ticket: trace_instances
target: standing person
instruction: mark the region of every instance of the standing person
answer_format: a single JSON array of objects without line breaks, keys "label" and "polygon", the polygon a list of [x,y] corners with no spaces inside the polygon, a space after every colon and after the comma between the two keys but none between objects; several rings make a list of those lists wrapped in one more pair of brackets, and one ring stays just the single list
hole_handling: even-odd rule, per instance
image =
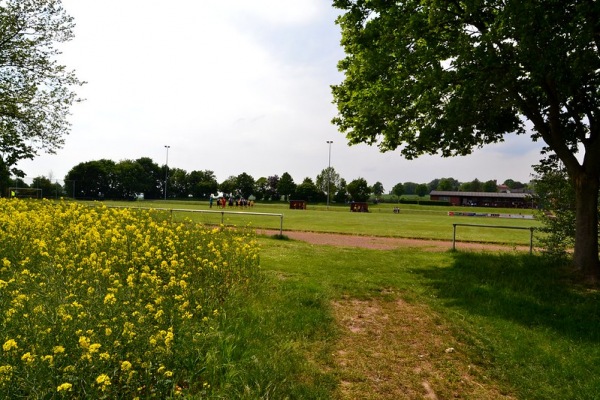
[{"label": "standing person", "polygon": [[212,208],[213,202],[213,196],[211,193],[209,201],[209,208]]}]

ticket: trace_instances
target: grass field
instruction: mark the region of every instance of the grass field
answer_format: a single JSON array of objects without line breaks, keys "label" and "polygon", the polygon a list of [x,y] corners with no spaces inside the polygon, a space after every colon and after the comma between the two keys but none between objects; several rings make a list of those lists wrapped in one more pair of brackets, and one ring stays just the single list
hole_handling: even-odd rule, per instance
[{"label": "grass field", "polygon": [[[207,202],[146,201],[142,202],[107,202],[106,205],[134,206],[184,210],[214,211],[210,214],[179,211],[173,213],[173,219],[190,218],[195,221],[207,224],[218,224],[222,222],[244,227],[249,224],[254,228],[280,229],[280,218],[249,215],[235,212],[249,212],[283,214],[283,230],[326,232],[393,237],[445,240],[453,240],[453,224],[475,224],[499,226],[513,226],[525,228],[540,226],[536,220],[448,216],[448,211],[464,211],[481,213],[534,214],[534,210],[448,207],[431,207],[411,205],[400,205],[401,214],[394,214],[393,209],[397,204],[387,203],[370,206],[370,213],[351,213],[348,206],[330,206],[328,211],[325,205],[308,206],[307,210],[290,210],[286,204],[257,204],[251,209],[225,208],[226,214],[222,215],[216,207],[210,209]],[[497,243],[516,245],[529,245],[530,232],[526,230],[473,228],[459,227],[457,231],[457,240],[462,241]]]},{"label": "grass field", "polygon": [[[566,268],[537,254],[515,253],[422,252],[417,249],[377,250],[316,245],[260,236],[262,281],[252,292],[224,306],[222,331],[214,333],[213,362],[223,366],[212,378],[209,398],[267,399],[275,398],[304,399],[595,399],[600,391],[600,293],[597,288],[581,285]],[[353,214],[342,208],[309,207],[306,211],[287,210],[284,206],[255,205],[253,212],[284,213],[284,229],[371,235],[450,239],[452,223],[503,224],[514,226],[538,226],[536,221],[448,217],[445,209],[402,206],[400,216],[391,212],[392,205],[372,206],[370,214]],[[526,244],[529,236],[519,238],[513,230],[474,228],[464,232],[463,240]],[[227,223],[277,228],[280,221],[242,215],[225,217]],[[160,202],[144,206],[174,209],[209,209],[207,204]],[[203,223],[219,223],[221,215],[184,213]]]}]

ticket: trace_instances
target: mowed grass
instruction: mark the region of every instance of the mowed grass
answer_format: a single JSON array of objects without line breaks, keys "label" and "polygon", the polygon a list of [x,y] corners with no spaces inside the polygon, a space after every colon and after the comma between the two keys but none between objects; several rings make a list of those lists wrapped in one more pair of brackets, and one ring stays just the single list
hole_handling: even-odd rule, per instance
[{"label": "mowed grass", "polygon": [[[255,228],[280,229],[281,219],[277,216],[257,216],[248,213],[260,213],[283,214],[283,230],[295,230],[317,232],[331,232],[349,234],[439,240],[453,240],[453,224],[467,224],[501,226],[511,226],[523,228],[539,227],[540,223],[536,220],[476,217],[448,216],[449,211],[525,214],[533,214],[535,210],[450,207],[432,207],[409,205],[400,205],[400,214],[393,214],[393,207],[399,205],[389,203],[370,206],[370,213],[354,213],[349,211],[349,206],[330,206],[328,211],[326,206],[309,206],[307,210],[290,210],[286,204],[257,204],[251,208],[227,208],[223,210],[215,207],[209,208],[208,202],[162,201],[144,201],[140,202],[107,202],[108,205],[160,208],[175,210],[172,214],[175,220],[186,218],[206,224],[218,224],[222,223],[240,226],[250,225]],[[528,245],[530,241],[530,230],[523,230],[457,226],[456,239],[460,241],[508,244],[513,245]],[[192,210],[204,211],[197,214]]]},{"label": "mowed grass", "polygon": [[[230,323],[226,331],[219,333],[218,349],[214,355],[223,361],[223,377],[212,393],[219,398],[390,399],[452,398],[491,399],[596,399],[600,390],[600,293],[597,288],[580,285],[564,267],[542,257],[521,252],[489,253],[450,252],[439,253],[423,252],[417,249],[377,250],[315,245],[265,236],[259,239],[264,283],[229,310],[226,317]],[[385,209],[367,214],[354,214],[341,209],[300,211],[256,205],[252,212],[284,212],[284,229],[400,236],[397,231],[414,232],[406,237],[432,237],[426,232],[437,232],[462,219],[466,223],[481,223],[535,226],[535,221],[447,217],[445,210],[405,209],[398,216]],[[493,229],[491,242],[508,243],[518,231]],[[473,228],[470,240],[481,240],[485,235],[482,228]],[[527,237],[518,244],[527,243],[529,232],[524,231]],[[188,204],[192,209],[203,205]]]},{"label": "mowed grass", "polygon": [[600,391],[600,293],[595,289],[578,286],[570,281],[566,271],[540,257],[519,253],[428,253],[411,250],[382,251],[324,246],[263,238],[261,266],[276,284],[272,288],[277,293],[286,293],[285,314],[286,325],[298,321],[297,332],[307,332],[300,347],[308,354],[306,363],[325,376],[324,381],[338,380],[338,385],[329,393],[330,398],[388,399],[399,398],[425,398],[433,392],[439,398],[595,399]]}]

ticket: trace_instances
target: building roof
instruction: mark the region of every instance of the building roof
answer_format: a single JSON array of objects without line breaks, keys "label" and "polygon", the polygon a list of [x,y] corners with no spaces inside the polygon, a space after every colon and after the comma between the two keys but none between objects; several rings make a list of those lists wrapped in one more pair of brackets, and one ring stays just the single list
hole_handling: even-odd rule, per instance
[{"label": "building roof", "polygon": [[430,195],[436,196],[459,197],[480,197],[489,198],[514,198],[523,199],[530,198],[532,194],[526,193],[511,193],[489,192],[471,192],[449,191],[440,191],[434,190],[430,192]]}]

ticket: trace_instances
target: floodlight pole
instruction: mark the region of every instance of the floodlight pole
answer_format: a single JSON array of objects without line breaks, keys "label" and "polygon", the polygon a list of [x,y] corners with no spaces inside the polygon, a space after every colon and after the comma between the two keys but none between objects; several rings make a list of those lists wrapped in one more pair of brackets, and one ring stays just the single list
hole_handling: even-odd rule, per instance
[{"label": "floodlight pole", "polygon": [[329,140],[325,142],[328,144],[329,148],[328,164],[327,177],[327,185],[328,183],[327,192],[327,210],[329,209],[330,197],[330,188],[331,160],[331,145],[334,141]]},{"label": "floodlight pole", "polygon": [[167,200],[167,191],[168,173],[168,154],[170,146],[168,145],[163,146],[166,148],[166,157],[165,172],[165,176],[164,195],[164,199]]}]

